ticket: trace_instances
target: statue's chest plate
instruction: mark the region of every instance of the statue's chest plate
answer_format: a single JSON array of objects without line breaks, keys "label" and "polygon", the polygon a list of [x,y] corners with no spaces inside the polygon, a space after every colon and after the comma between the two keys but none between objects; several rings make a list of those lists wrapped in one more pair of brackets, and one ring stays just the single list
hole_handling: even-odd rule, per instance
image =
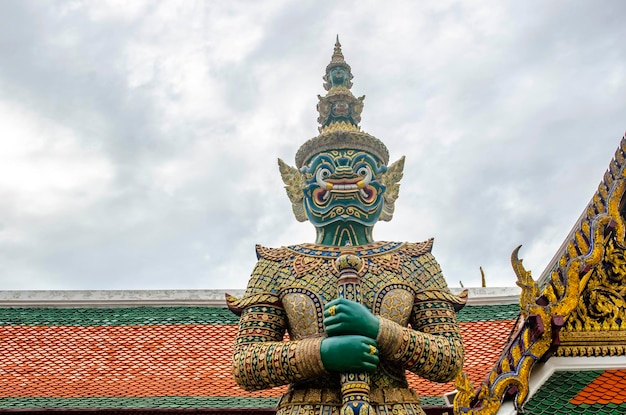
[{"label": "statue's chest plate", "polygon": [[395,322],[402,326],[406,326],[409,322],[412,310],[414,299],[414,295],[412,287],[402,284],[390,284],[385,286],[377,295],[374,302],[373,309],[374,314]]},{"label": "statue's chest plate", "polygon": [[323,316],[323,308],[325,303],[322,300],[320,295],[312,290],[304,288],[291,287],[281,291],[281,300],[288,318],[288,330],[289,334],[292,339],[300,339],[318,335],[324,333]]},{"label": "statue's chest plate", "polygon": [[[287,314],[291,339],[298,339],[324,334],[323,313],[325,304],[337,297],[337,281],[339,274],[334,264],[335,257],[319,255],[319,256],[296,254],[288,262],[293,277],[282,288],[280,295],[283,306]],[[358,273],[361,278],[362,303],[374,313],[404,326],[409,322],[414,296],[414,289],[410,286],[402,283],[402,272],[399,259],[396,255],[384,253],[380,255],[371,255],[363,259],[364,266]]]},{"label": "statue's chest plate", "polygon": [[288,329],[291,339],[298,339],[324,334],[323,313],[325,304],[337,297],[337,275],[330,260],[326,258],[319,258],[297,255],[291,261],[290,265],[292,278],[289,279],[288,284],[281,289],[280,296],[282,303],[288,318]]}]

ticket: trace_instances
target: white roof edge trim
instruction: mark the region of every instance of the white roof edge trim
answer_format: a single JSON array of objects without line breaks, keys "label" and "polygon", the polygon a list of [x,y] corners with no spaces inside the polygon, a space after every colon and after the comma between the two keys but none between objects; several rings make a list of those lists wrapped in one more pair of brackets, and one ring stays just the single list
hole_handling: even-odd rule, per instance
[{"label": "white roof edge trim", "polygon": [[[56,307],[60,308],[81,307],[103,307],[168,306],[191,306],[226,307],[225,297],[226,293],[239,297],[243,296],[246,290],[236,289],[230,290],[60,290],[0,291],[0,307]],[[494,305],[515,304],[519,302],[520,289],[516,287],[479,287],[475,288],[469,288],[468,305]],[[451,291],[456,294],[460,293],[463,289],[454,286]]]},{"label": "white roof edge trim", "polygon": [[225,297],[226,293],[237,296],[243,295],[244,290],[234,290],[71,290],[65,291],[61,290],[13,291],[0,291],[0,307],[56,307],[60,308],[79,307],[90,307],[97,308],[116,307],[159,306],[191,306],[226,307]]}]

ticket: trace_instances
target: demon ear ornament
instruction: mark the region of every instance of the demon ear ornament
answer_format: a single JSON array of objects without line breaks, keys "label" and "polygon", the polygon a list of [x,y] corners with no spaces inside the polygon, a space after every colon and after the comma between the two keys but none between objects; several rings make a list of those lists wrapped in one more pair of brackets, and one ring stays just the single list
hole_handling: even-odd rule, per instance
[{"label": "demon ear ornament", "polygon": [[381,213],[380,220],[385,221],[389,221],[392,219],[395,207],[395,202],[399,194],[400,183],[399,183],[403,176],[403,171],[405,159],[403,155],[401,158],[389,166],[386,172],[381,175],[379,180],[386,188],[385,192],[383,193],[384,201],[383,209]]},{"label": "demon ear ornament", "polygon": [[299,222],[303,222],[308,219],[304,208],[304,191],[306,184],[306,176],[296,168],[289,165],[279,158],[278,163],[281,176],[284,183],[288,198],[289,198],[292,204],[292,209],[295,216]]}]

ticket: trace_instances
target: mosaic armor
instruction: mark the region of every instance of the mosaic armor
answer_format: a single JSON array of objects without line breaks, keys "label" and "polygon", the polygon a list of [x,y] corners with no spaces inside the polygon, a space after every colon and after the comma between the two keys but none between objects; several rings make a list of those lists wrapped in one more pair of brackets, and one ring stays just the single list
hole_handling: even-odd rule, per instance
[{"label": "mosaic armor", "polygon": [[279,159],[279,167],[296,220],[311,222],[316,229],[316,243],[296,245],[276,249],[257,247],[258,262],[242,299],[229,298],[229,307],[241,316],[234,347],[233,374],[237,383],[249,391],[289,384],[289,389],[277,405],[277,415],[336,415],[423,414],[417,394],[408,387],[405,371],[409,370],[427,379],[443,382],[450,380],[462,369],[463,347],[454,311],[464,305],[464,298],[452,295],[431,252],[432,240],[419,243],[374,242],[372,232],[377,221],[391,221],[403,173],[404,157],[389,165],[389,151],[379,139],[362,131],[359,125],[364,97],[357,98],[350,92],[352,75],[337,41],[324,78],[327,95],[318,97],[319,135],[306,141],[295,154],[296,168]]},{"label": "mosaic armor", "polygon": [[[320,344],[325,335],[323,320],[324,305],[337,297],[338,272],[334,261],[341,254],[342,248],[309,244],[304,244],[274,249],[257,246],[258,261],[244,297],[230,302],[231,308],[241,314],[233,361],[233,373],[238,384],[249,391],[290,384],[288,391],[278,403],[277,415],[316,414],[340,414],[339,374],[331,374],[325,370],[320,357]],[[377,340],[380,351],[380,365],[371,376],[370,401],[377,414],[422,414],[419,398],[407,385],[405,369],[431,380],[442,382],[451,380],[462,368],[463,347],[454,309],[463,306],[464,298],[455,296],[449,292],[438,264],[431,253],[432,239],[421,243],[377,242],[352,248],[364,261],[359,273],[362,281],[363,304],[380,319],[380,331]]]}]

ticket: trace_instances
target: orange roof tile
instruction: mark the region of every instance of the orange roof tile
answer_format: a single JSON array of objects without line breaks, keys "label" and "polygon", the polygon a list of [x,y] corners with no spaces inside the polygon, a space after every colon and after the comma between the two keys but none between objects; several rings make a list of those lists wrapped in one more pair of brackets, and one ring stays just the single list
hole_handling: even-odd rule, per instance
[{"label": "orange roof tile", "polygon": [[230,368],[230,357],[232,353],[232,344],[237,328],[233,325],[153,325],[149,326],[100,326],[72,327],[0,326],[0,397],[93,397],[218,396],[261,397],[280,396],[283,390],[272,390],[250,393],[239,388],[232,379]]},{"label": "orange roof tile", "polygon": [[569,402],[576,405],[585,404],[595,404],[597,403],[605,405],[609,403],[619,404],[626,403],[626,370],[607,370],[596,378],[586,386],[573,398]]},{"label": "orange roof tile", "polygon": [[[237,326],[230,324],[174,324],[168,325],[92,326],[0,326],[0,397],[125,397],[200,396],[277,397],[285,391],[285,387],[257,392],[245,392],[234,383],[230,370],[230,359]],[[513,320],[460,323],[465,345],[466,354],[464,370],[475,383],[484,379],[501,351],[513,324]],[[437,384],[409,374],[409,383],[421,396],[439,396],[454,389],[453,382]]]}]

